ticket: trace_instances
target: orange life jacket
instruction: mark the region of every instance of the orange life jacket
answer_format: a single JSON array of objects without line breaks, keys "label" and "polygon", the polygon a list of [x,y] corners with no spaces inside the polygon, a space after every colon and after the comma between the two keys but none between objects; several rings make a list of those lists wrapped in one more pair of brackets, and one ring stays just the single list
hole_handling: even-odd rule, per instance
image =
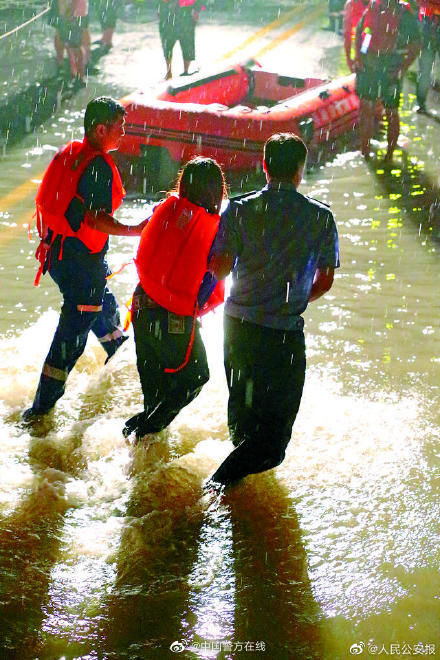
[{"label": "orange life jacket", "polygon": [[360,53],[384,54],[394,52],[396,47],[399,31],[400,22],[403,11],[412,11],[408,3],[401,1],[396,10],[391,9],[381,0],[371,0],[362,16],[360,23],[362,27],[362,32],[357,41],[357,48]]},{"label": "orange life jacket", "polygon": [[[175,4],[179,7],[185,7],[192,6],[195,4],[196,0],[164,0],[164,2],[168,2],[171,4]],[[205,7],[201,8],[204,9],[204,8]]]},{"label": "orange life jacket", "polygon": [[418,0],[418,5],[420,6],[419,15],[420,21],[425,17],[431,18],[435,16],[440,16],[440,0]]},{"label": "orange life jacket", "polygon": [[[41,265],[34,284],[38,285],[47,252],[50,246],[45,241],[49,228],[52,232],[52,243],[57,235],[61,235],[63,242],[66,237],[75,237],[82,241],[92,253],[100,252],[108,239],[108,234],[99,231],[90,227],[86,223],[82,223],[78,231],[73,231],[65,217],[65,213],[70,203],[75,196],[80,199],[77,190],[78,183],[88,164],[97,156],[103,157],[112,170],[112,213],[120,206],[125,193],[119,173],[110,155],[101,151],[94,150],[85,137],[83,141],[75,140],[68,143],[57,152],[46,171],[38,189],[36,197],[36,207],[37,229],[41,240],[36,255]],[[58,258],[62,259],[62,249]]]},{"label": "orange life jacket", "polygon": [[344,11],[344,43],[347,55],[347,57],[350,53],[350,50],[354,44],[356,36],[356,29],[369,2],[365,0],[352,0],[346,3]]},{"label": "orange life jacket", "polygon": [[350,8],[351,10],[351,25],[352,29],[355,29],[361,18],[368,5],[364,0],[352,0]]},{"label": "orange life jacket", "polygon": [[206,272],[209,252],[218,228],[220,218],[218,214],[210,214],[203,208],[185,199],[172,195],[155,209],[150,220],[143,230],[135,260],[137,270],[142,288],[159,305],[176,314],[190,316],[207,312],[224,301],[224,282],[219,282],[205,305],[199,311],[197,300],[200,285]]}]

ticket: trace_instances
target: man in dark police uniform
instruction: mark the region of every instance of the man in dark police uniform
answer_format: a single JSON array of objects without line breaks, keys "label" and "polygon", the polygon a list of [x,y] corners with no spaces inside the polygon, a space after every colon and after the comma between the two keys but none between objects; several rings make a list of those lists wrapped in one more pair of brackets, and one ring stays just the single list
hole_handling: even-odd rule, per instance
[{"label": "man in dark police uniform", "polygon": [[264,146],[264,162],[267,184],[263,189],[231,200],[222,217],[218,233],[213,245],[210,266],[216,276],[222,278],[232,267],[232,289],[225,306],[224,325],[225,371],[229,390],[228,423],[231,438],[235,448],[207,483],[207,487],[227,486],[249,474],[261,472],[277,466],[283,461],[302,396],[306,364],[302,314],[310,301],[316,300],[331,288],[335,269],[339,264],[338,235],[332,213],[326,205],[302,195],[297,189],[301,181],[308,149],[299,137],[290,133],[272,135]]}]

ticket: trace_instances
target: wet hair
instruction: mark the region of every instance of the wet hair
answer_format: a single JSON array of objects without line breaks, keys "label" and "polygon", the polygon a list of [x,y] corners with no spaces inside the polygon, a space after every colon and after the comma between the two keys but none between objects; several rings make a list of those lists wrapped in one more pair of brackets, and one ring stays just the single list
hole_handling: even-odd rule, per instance
[{"label": "wet hair", "polygon": [[177,180],[175,190],[180,197],[185,197],[191,202],[204,208],[210,213],[218,213],[223,199],[227,197],[227,191],[225,179],[221,166],[212,158],[198,156],[187,162],[180,171]]},{"label": "wet hair", "polygon": [[269,177],[278,180],[291,181],[300,169],[305,163],[308,151],[306,145],[300,137],[293,133],[279,133],[271,136],[266,142],[264,146],[264,160],[267,173]]},{"label": "wet hair", "polygon": [[90,135],[98,124],[111,124],[119,118],[125,116],[126,111],[123,105],[111,97],[102,96],[94,99],[89,102],[86,108],[84,119],[84,128],[86,137]]}]

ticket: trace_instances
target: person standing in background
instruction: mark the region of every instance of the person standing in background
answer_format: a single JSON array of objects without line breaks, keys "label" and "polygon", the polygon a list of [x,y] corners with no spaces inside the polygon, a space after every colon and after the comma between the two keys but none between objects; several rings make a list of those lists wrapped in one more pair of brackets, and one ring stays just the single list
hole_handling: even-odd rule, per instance
[{"label": "person standing in background", "polygon": [[328,9],[329,25],[324,29],[331,31],[341,34],[342,28],[343,12],[344,4],[344,0],[328,0]]},{"label": "person standing in background", "polygon": [[80,88],[86,86],[85,75],[86,67],[88,62],[90,50],[90,40],[88,12],[88,0],[57,0],[57,9],[58,13],[57,22],[57,30],[55,38],[55,47],[57,55],[58,66],[62,66],[65,46],[67,50],[69,59],[71,77],[74,88]]},{"label": "person standing in background", "polygon": [[59,9],[59,4],[58,0],[51,0],[48,16],[48,24],[55,28],[54,42],[55,54],[56,56],[57,72],[58,77],[64,78],[65,74],[64,65],[64,55],[66,47],[61,38],[60,27],[61,17]]},{"label": "person standing in background", "polygon": [[264,188],[231,200],[222,217],[218,233],[213,245],[210,268],[216,277],[222,278],[232,269],[232,286],[224,310],[224,355],[226,378],[229,391],[228,412],[229,433],[235,448],[206,483],[206,490],[228,486],[248,475],[271,469],[282,463],[302,397],[306,366],[303,313],[310,302],[319,298],[332,287],[335,268],[339,266],[338,234],[332,213],[327,206],[298,192],[307,156],[307,148],[301,138],[292,133],[274,134],[265,143],[263,164],[268,184]]},{"label": "person standing in background", "polygon": [[98,43],[103,54],[107,53],[112,48],[114,31],[116,26],[117,18],[118,0],[95,0],[96,9],[102,30],[102,35]]},{"label": "person standing in background", "polygon": [[422,114],[427,112],[426,104],[428,93],[431,83],[431,75],[436,55],[440,55],[440,0],[419,0],[419,17],[421,24],[421,50],[419,58],[419,69],[417,79],[417,99],[418,105],[417,112]]},{"label": "person standing in background", "polygon": [[348,66],[352,74],[355,70],[355,44],[356,28],[365,10],[369,3],[369,0],[347,0],[344,8],[343,21],[344,47]]},{"label": "person standing in background", "polygon": [[163,51],[166,63],[166,71],[165,80],[172,78],[172,57],[175,44],[179,41],[182,52],[184,70],[181,75],[190,75],[189,70],[190,64],[195,58],[195,27],[198,21],[200,11],[205,8],[202,5],[202,0],[159,0],[158,8],[160,37]]},{"label": "person standing in background", "polygon": [[387,119],[387,150],[384,162],[391,162],[400,132],[399,106],[402,87],[403,74],[418,55],[420,42],[419,35],[419,24],[416,16],[408,3],[397,0],[371,0],[360,20],[356,29],[355,65],[356,79],[356,91],[360,100],[360,109],[359,126],[362,155],[368,159],[370,155],[370,141],[374,132],[375,112],[378,99],[382,101]]}]

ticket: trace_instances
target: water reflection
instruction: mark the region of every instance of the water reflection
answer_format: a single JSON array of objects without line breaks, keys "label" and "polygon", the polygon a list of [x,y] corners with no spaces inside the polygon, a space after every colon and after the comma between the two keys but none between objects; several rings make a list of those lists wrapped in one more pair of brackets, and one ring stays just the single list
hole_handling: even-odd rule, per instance
[{"label": "water reflection", "polygon": [[440,190],[437,184],[425,169],[424,164],[417,156],[411,156],[407,149],[401,148],[396,151],[395,163],[385,168],[381,157],[373,159],[367,165],[390,200],[395,202],[399,209],[405,211],[406,215],[416,226],[419,234],[436,241],[440,240],[440,214],[436,208],[440,198]]},{"label": "water reflection", "polygon": [[313,595],[307,572],[307,561],[297,517],[286,487],[274,475],[268,474],[256,479],[251,478],[228,494],[222,501],[212,504],[202,496],[200,476],[185,460],[174,459],[166,434],[159,434],[148,448],[140,447],[134,451],[131,477],[134,482],[117,556],[117,576],[111,593],[103,602],[100,635],[100,650],[106,657],[150,658],[160,652],[166,658],[173,641],[186,647],[183,657],[232,658],[240,651],[264,651],[272,657],[322,658],[323,654],[320,632],[320,611]]},{"label": "water reflection", "polygon": [[200,504],[200,479],[196,472],[177,459],[172,459],[173,453],[165,431],[151,438],[151,442],[137,447],[134,451],[131,471],[132,489],[116,559],[116,578],[112,592],[102,605],[104,614],[100,635],[100,649],[108,658],[150,658],[153,649],[166,651],[172,642],[186,637],[181,621],[186,615],[189,589],[188,576],[197,556],[198,539],[203,521],[203,509]]},{"label": "water reflection", "polygon": [[30,461],[34,471],[34,481],[29,493],[23,498],[15,511],[0,521],[0,553],[1,595],[2,615],[0,621],[0,637],[3,656],[11,660],[26,660],[37,656],[41,642],[40,628],[44,615],[44,607],[49,599],[51,583],[51,570],[59,559],[64,517],[69,505],[65,490],[67,478],[66,474],[45,464],[44,456],[50,456],[50,463],[62,463],[62,458],[57,456],[53,446],[47,446],[40,437],[39,441],[38,462]]},{"label": "water reflection", "polygon": [[320,609],[314,597],[308,575],[307,558],[297,515],[287,488],[272,472],[257,477],[249,478],[239,487],[233,490],[226,499],[230,510],[232,529],[233,561],[236,588],[235,593],[235,620],[233,640],[234,644],[249,642],[263,642],[268,656],[275,658],[323,658],[320,628]]}]

